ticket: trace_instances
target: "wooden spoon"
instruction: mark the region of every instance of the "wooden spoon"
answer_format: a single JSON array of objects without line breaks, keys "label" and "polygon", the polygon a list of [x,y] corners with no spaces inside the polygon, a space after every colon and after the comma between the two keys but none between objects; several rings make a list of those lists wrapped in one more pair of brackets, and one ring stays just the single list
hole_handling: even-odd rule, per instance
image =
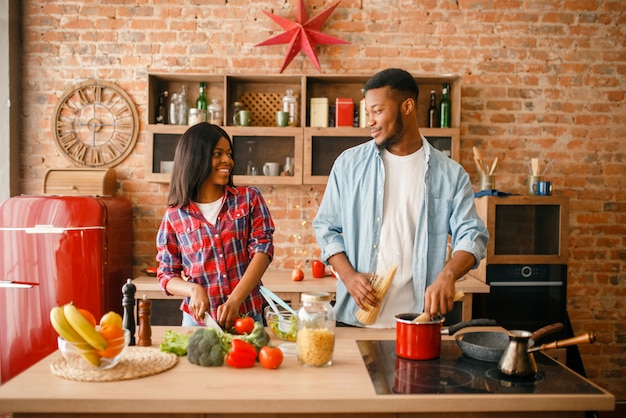
[{"label": "wooden spoon", "polygon": [[539,174],[539,163],[538,158],[533,158],[531,159],[532,175],[534,176],[538,176]]},{"label": "wooden spoon", "polygon": [[[413,323],[420,322],[424,322],[428,321],[432,318],[431,317],[430,313],[426,312],[424,312],[412,320]],[[457,291],[455,294],[454,298],[454,302],[460,301],[464,296],[464,292],[462,291]]]},{"label": "wooden spoon", "polygon": [[489,175],[493,175],[494,172],[498,162],[498,157],[495,157],[494,162],[493,160],[492,165],[489,172]]}]

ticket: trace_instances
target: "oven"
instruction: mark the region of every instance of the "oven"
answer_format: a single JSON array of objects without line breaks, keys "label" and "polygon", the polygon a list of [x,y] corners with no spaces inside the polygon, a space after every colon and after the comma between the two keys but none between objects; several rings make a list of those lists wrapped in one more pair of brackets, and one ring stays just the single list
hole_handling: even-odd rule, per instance
[{"label": "oven", "polygon": [[[491,264],[486,266],[486,281],[490,288],[490,294],[474,295],[474,317],[481,317],[495,319],[499,325],[509,330],[518,329],[533,331],[547,325],[559,322],[567,324],[567,264]],[[566,337],[566,328],[559,334],[550,335],[552,339]]]}]

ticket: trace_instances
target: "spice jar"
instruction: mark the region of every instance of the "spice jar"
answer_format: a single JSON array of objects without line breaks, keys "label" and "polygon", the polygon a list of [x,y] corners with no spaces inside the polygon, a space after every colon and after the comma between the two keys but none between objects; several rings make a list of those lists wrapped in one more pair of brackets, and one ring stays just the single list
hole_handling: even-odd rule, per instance
[{"label": "spice jar", "polygon": [[296,339],[297,353],[298,360],[301,365],[315,367],[326,367],[331,365],[333,356],[335,337],[335,315],[332,307],[330,303],[331,299],[331,294],[324,292],[316,293],[303,293],[301,297],[302,304],[298,312],[297,319],[297,335]]}]

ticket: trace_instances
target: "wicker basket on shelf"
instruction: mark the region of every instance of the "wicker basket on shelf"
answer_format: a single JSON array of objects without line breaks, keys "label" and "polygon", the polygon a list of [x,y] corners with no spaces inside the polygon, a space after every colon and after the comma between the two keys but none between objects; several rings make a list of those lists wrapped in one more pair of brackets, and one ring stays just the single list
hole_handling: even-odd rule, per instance
[{"label": "wicker basket on shelf", "polygon": [[[245,109],[252,111],[251,126],[260,126],[267,127],[276,126],[276,112],[282,109],[282,99],[285,93],[244,93],[239,97]],[[297,94],[295,98],[299,98]]]}]

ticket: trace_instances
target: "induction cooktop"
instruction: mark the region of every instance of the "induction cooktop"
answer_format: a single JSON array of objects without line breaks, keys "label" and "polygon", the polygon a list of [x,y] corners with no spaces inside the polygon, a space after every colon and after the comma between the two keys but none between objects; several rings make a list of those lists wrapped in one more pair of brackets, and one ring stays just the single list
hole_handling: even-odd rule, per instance
[{"label": "induction cooktop", "polygon": [[395,340],[357,340],[357,344],[377,394],[458,394],[462,393],[471,394],[511,393],[528,394],[602,394],[603,392],[583,378],[543,353],[534,353],[539,373],[529,378],[513,378],[505,375],[498,370],[497,363],[487,362],[473,359],[463,354],[454,341],[442,341],[441,354],[440,359],[428,361],[415,361],[397,357],[395,350]]}]

